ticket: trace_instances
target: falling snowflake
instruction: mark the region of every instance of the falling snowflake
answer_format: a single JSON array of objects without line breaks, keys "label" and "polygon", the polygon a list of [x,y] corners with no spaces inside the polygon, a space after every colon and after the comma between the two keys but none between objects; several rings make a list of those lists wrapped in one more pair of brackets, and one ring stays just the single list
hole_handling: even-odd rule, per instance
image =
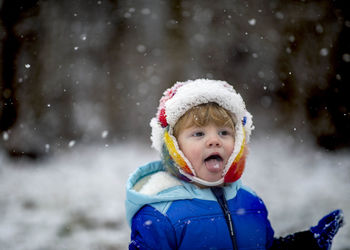
[{"label": "falling snowflake", "polygon": [[145,8],[141,10],[141,13],[144,15],[149,15],[151,12],[151,10],[147,8]]},{"label": "falling snowflake", "polygon": [[342,55],[342,59],[346,62],[350,62],[350,54],[346,53]]},{"label": "falling snowflake", "polygon": [[50,145],[49,144],[45,144],[45,152],[48,153],[50,149]]},{"label": "falling snowflake", "polygon": [[76,141],[75,140],[71,140],[68,145],[71,149],[76,143]]},{"label": "falling snowflake", "polygon": [[151,220],[147,220],[144,222],[144,226],[149,226],[153,223],[152,222]]},{"label": "falling snowflake", "polygon": [[320,51],[320,55],[323,56],[327,56],[329,52],[327,48],[322,48]]},{"label": "falling snowflake", "polygon": [[9,134],[7,132],[3,132],[3,140],[6,141],[9,139]]},{"label": "falling snowflake", "polygon": [[141,44],[137,46],[137,51],[140,53],[144,53],[146,50],[146,46],[145,46]]},{"label": "falling snowflake", "polygon": [[275,18],[282,20],[280,19],[284,19],[284,14],[281,12],[276,12],[275,16],[277,17]]},{"label": "falling snowflake", "polygon": [[249,20],[248,23],[252,26],[254,26],[256,23],[256,19],[253,18]]},{"label": "falling snowflake", "polygon": [[101,135],[102,138],[106,138],[108,136],[109,132],[106,130],[104,130]]}]

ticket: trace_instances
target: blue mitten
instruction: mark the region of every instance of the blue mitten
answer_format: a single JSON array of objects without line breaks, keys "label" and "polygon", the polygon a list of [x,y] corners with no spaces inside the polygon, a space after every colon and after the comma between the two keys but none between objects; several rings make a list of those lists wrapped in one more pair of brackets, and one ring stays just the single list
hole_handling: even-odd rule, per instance
[{"label": "blue mitten", "polygon": [[327,250],[331,248],[332,240],[337,232],[338,232],[339,228],[343,226],[344,223],[343,214],[342,210],[335,210],[322,218],[318,223],[316,226],[310,228],[310,230],[314,235],[314,237],[316,240],[321,249]]}]

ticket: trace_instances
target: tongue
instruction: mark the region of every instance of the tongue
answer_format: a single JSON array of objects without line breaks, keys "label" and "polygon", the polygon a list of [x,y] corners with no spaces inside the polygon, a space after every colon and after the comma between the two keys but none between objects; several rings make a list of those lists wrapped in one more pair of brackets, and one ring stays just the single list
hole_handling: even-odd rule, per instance
[{"label": "tongue", "polygon": [[220,161],[216,159],[211,159],[206,161],[205,160],[206,169],[207,167],[208,171],[213,172],[218,172],[222,170],[223,164],[222,166],[222,161]]}]

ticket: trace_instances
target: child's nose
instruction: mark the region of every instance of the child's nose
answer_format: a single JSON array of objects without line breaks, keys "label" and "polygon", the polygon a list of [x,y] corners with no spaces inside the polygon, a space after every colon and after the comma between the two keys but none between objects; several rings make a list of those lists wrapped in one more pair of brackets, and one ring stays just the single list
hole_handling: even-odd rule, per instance
[{"label": "child's nose", "polygon": [[210,135],[207,140],[207,146],[210,147],[218,147],[222,145],[222,143],[218,135]]}]

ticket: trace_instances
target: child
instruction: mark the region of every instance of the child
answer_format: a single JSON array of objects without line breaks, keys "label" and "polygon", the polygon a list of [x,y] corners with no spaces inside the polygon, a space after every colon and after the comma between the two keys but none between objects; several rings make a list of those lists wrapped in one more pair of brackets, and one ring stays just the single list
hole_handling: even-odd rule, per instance
[{"label": "child", "polygon": [[269,222],[266,207],[260,198],[249,188],[243,185],[240,179],[244,169],[248,143],[253,127],[251,114],[246,110],[243,100],[228,83],[221,81],[199,79],[194,81],[180,82],[164,92],[156,117],[151,120],[152,134],[152,146],[161,153],[162,161],[150,163],[141,167],[132,174],[127,183],[127,197],[126,204],[127,218],[132,230],[129,249],[330,249],[333,238],[343,223],[343,216],[341,210],[334,211],[326,216],[315,226],[306,231],[293,234],[283,238],[274,238],[274,232]]}]

